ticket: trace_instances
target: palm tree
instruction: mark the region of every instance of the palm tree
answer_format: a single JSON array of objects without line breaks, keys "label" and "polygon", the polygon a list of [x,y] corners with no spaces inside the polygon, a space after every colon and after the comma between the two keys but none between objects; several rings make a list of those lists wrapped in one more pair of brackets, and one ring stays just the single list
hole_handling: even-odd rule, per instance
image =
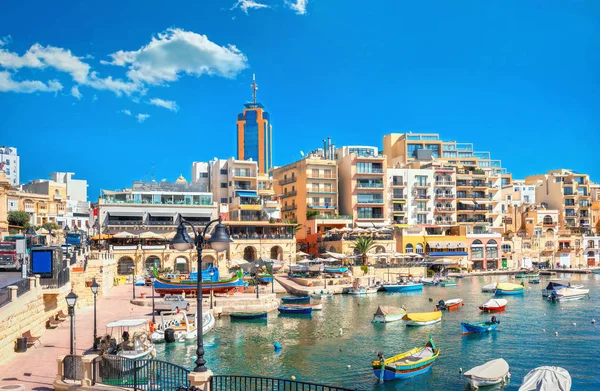
[{"label": "palm tree", "polygon": [[375,244],[372,237],[357,237],[354,241],[352,247],[361,254],[363,266],[367,264],[367,253],[372,249]]}]

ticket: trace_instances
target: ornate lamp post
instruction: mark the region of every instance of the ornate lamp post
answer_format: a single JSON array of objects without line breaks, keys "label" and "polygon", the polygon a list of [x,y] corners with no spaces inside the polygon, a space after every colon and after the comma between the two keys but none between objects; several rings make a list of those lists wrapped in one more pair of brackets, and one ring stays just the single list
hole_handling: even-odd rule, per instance
[{"label": "ornate lamp post", "polygon": [[256,270],[255,275],[256,293],[256,298],[259,299],[259,284],[258,277],[259,269],[259,265],[257,262],[255,265]]},{"label": "ornate lamp post", "polygon": [[152,277],[151,279],[152,289],[152,323],[156,323],[155,316],[155,293],[155,285],[156,277]]},{"label": "ornate lamp post", "polygon": [[215,273],[213,269],[211,268],[210,272],[209,270],[210,280],[210,309],[213,309],[213,277]]},{"label": "ornate lamp post", "polygon": [[74,331],[75,325],[74,314],[75,316],[74,308],[76,304],[78,296],[72,290],[65,298],[68,306],[68,310],[70,318],[70,355],[73,355],[75,351],[75,336]]},{"label": "ornate lamp post", "polygon": [[[197,253],[197,318],[198,325],[197,330],[197,345],[195,367],[193,372],[206,372],[207,369],[205,365],[204,354],[202,327],[201,323],[203,318],[202,311],[202,247],[207,242],[217,252],[226,251],[232,241],[226,231],[226,227],[221,222],[221,218],[210,221],[199,236],[193,225],[184,219],[181,219],[175,236],[170,242],[177,251],[186,251],[193,245],[196,247]],[[205,239],[208,229],[213,223],[217,223],[209,240]],[[195,238],[191,238],[186,229],[186,225],[192,228]]]},{"label": "ornate lamp post", "polygon": [[135,289],[136,284],[135,281],[135,262],[133,266],[131,266],[132,278],[132,298],[134,299],[136,298]]},{"label": "ornate lamp post", "polygon": [[96,318],[97,314],[96,309],[96,304],[97,296],[99,289],[99,284],[97,283],[95,277],[90,287],[90,288],[93,294],[94,300],[94,319],[93,340],[93,350],[96,351],[97,349],[97,325]]}]

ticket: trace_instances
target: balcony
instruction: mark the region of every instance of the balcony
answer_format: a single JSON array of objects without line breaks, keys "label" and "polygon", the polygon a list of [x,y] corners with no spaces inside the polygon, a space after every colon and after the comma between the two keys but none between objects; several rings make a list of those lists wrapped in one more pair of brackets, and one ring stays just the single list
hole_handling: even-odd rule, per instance
[{"label": "balcony", "polygon": [[[309,217],[309,220],[348,220],[352,221],[352,216],[347,215],[343,215],[323,214],[313,216]],[[339,222],[342,223],[341,221]]]},{"label": "balcony", "polygon": [[453,220],[437,220],[436,219],[435,224],[442,226],[445,226],[454,225],[457,223]]},{"label": "balcony", "polygon": [[337,208],[337,204],[335,203],[330,203],[321,202],[317,203],[311,203],[307,204],[307,207],[311,209],[335,209]]},{"label": "balcony", "polygon": [[430,186],[430,184],[426,182],[416,182],[413,186],[416,188],[429,188]]},{"label": "balcony", "polygon": [[296,210],[297,208],[298,207],[294,204],[290,204],[292,205],[284,205],[281,210],[284,212],[289,211]]},{"label": "balcony", "polygon": [[392,196],[392,200],[406,200],[406,195],[402,193],[393,193]]},{"label": "balcony", "polygon": [[383,189],[384,187],[383,183],[365,183],[357,182],[357,188],[360,189]]},{"label": "balcony", "polygon": [[392,224],[401,225],[407,225],[408,223],[408,219],[393,219],[392,222]]},{"label": "balcony", "polygon": [[452,187],[456,185],[456,182],[450,181],[437,181],[436,183],[435,181],[435,186],[440,187]]},{"label": "balcony", "polygon": [[386,218],[382,215],[384,214],[360,214],[357,216],[357,220],[369,220],[382,219]]},{"label": "balcony", "polygon": [[235,177],[253,178],[256,177],[256,172],[251,170],[245,170],[235,169],[233,170],[232,171],[232,176]]},{"label": "balcony", "polygon": [[281,184],[279,185],[284,185],[296,182],[297,177],[293,176],[289,178],[285,178],[279,182]]},{"label": "balcony", "polygon": [[281,196],[281,198],[286,198],[293,197],[297,195],[297,192],[296,191],[292,191],[292,192],[283,193]]},{"label": "balcony", "polygon": [[234,189],[237,190],[256,191],[257,189],[257,187],[252,185],[242,184],[236,184],[235,186],[234,184]]},{"label": "balcony", "polygon": [[472,187],[477,188],[486,188],[488,187],[486,183],[484,182],[477,181],[473,181],[472,183]]},{"label": "balcony", "polygon": [[455,197],[455,195],[450,193],[435,193],[435,199],[454,199]]},{"label": "balcony", "polygon": [[383,168],[373,168],[369,170],[365,170],[357,171],[356,175],[369,174],[383,174]]},{"label": "balcony", "polygon": [[146,224],[146,225],[151,226],[170,226],[175,224],[173,220],[172,219],[164,220],[160,220],[150,219]]},{"label": "balcony", "polygon": [[435,208],[435,212],[438,213],[452,213],[456,211],[456,209],[455,208],[451,208],[445,207],[443,208]]},{"label": "balcony", "polygon": [[331,174],[317,173],[313,173],[309,171],[306,175],[307,175],[307,178],[314,179],[337,179],[337,177],[335,175]]},{"label": "balcony", "polygon": [[362,199],[363,200],[359,199],[357,201],[358,204],[376,204],[381,205],[379,204],[384,204],[384,199],[366,199],[368,200]]},{"label": "balcony", "polygon": [[406,182],[405,181],[397,180],[393,180],[391,186],[394,187],[402,187],[406,186]]},{"label": "balcony", "polygon": [[458,180],[456,186],[459,188],[469,187],[468,188],[472,187],[471,182],[469,181],[462,181]]},{"label": "balcony", "polygon": [[263,206],[265,207],[263,208],[274,209],[279,208],[279,202],[277,201],[269,200],[265,200]]},{"label": "balcony", "polygon": [[414,200],[427,200],[431,199],[431,196],[428,194],[414,194],[413,197]]}]

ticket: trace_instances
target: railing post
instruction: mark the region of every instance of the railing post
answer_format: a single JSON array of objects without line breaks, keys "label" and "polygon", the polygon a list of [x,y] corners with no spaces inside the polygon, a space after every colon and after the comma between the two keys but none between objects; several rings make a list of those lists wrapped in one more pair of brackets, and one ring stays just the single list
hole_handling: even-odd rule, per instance
[{"label": "railing post", "polygon": [[15,302],[17,299],[17,293],[18,287],[13,285],[9,286],[8,286],[10,298],[10,302]]},{"label": "railing post", "polygon": [[211,379],[214,373],[210,370],[203,372],[191,372],[187,375],[190,382],[190,386],[195,386],[198,390],[205,391],[211,391]]},{"label": "railing post", "polygon": [[82,364],[83,370],[81,382],[81,386],[91,386],[93,383],[93,365],[94,359],[99,356],[91,354],[92,355],[84,355],[82,358]]},{"label": "railing post", "polygon": [[133,362],[134,366],[133,364],[134,369],[133,374],[133,387],[134,391],[137,390],[137,360],[134,359]]},{"label": "railing post", "polygon": [[30,291],[34,291],[36,286],[36,278],[34,277],[27,277],[27,278],[29,281],[29,289]]},{"label": "railing post", "polygon": [[56,382],[62,382],[63,380],[63,361],[66,356],[64,355],[62,355],[57,357],[57,369]]}]

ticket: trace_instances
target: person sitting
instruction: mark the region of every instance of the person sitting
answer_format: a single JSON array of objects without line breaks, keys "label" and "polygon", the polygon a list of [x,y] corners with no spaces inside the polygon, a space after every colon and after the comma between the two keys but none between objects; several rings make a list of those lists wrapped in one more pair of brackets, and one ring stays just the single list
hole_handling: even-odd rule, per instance
[{"label": "person sitting", "polygon": [[130,339],[129,333],[125,330],[122,335],[122,341],[120,345],[120,350],[125,351],[129,351],[134,350],[134,345],[132,341]]}]

